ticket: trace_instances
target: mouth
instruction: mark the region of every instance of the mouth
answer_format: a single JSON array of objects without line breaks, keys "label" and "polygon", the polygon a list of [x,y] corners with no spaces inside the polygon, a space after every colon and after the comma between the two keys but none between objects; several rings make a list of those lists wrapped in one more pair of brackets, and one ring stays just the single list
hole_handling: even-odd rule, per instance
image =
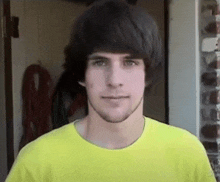
[{"label": "mouth", "polygon": [[128,96],[102,96],[103,99],[110,99],[114,100],[121,99],[126,99],[130,97]]},{"label": "mouth", "polygon": [[100,98],[104,99],[102,100],[112,107],[118,107],[123,103],[129,99],[129,96],[114,96],[110,95],[112,96],[103,96]]}]

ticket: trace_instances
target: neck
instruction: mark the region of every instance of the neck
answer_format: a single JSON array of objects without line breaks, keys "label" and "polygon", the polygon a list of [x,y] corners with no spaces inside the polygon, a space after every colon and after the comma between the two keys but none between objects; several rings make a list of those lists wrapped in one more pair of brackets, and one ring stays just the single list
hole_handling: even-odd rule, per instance
[{"label": "neck", "polygon": [[78,126],[78,131],[82,136],[84,138],[92,143],[93,143],[104,148],[114,149],[119,148],[123,148],[128,146],[135,142],[141,135],[143,133],[144,123],[143,109],[142,108],[143,104],[139,104],[141,105],[125,120],[121,122],[117,123],[111,123],[104,120],[92,111],[89,115],[80,122]]}]

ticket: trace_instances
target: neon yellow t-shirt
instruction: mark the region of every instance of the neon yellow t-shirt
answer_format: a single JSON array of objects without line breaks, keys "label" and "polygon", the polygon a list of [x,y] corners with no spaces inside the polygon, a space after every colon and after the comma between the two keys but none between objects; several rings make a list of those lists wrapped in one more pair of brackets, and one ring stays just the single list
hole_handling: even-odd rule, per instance
[{"label": "neon yellow t-shirt", "polygon": [[87,141],[80,136],[75,128],[73,123],[68,124],[45,135],[30,143],[21,150],[11,170],[6,182],[71,182],[157,182],[214,182],[216,181],[204,148],[197,138],[185,130],[164,124],[156,121],[149,118],[145,118],[145,128],[140,138],[134,144],[122,149],[108,149],[97,146]]}]

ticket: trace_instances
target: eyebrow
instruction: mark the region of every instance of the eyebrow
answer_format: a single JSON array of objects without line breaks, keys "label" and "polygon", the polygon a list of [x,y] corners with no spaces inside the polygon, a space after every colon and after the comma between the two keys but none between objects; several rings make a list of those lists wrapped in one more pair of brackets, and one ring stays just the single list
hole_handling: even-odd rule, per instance
[{"label": "eyebrow", "polygon": [[99,55],[91,55],[87,58],[90,60],[96,59],[100,59],[107,58]]},{"label": "eyebrow", "polygon": [[[97,55],[93,54],[95,55],[91,55],[87,58],[91,60],[98,59],[104,59],[102,58],[109,59],[107,57],[99,55]],[[131,59],[142,59],[141,56],[135,55],[129,55],[122,58]]]},{"label": "eyebrow", "polygon": [[142,59],[142,57],[137,55],[127,55],[129,56],[125,56],[124,58],[129,59]]}]

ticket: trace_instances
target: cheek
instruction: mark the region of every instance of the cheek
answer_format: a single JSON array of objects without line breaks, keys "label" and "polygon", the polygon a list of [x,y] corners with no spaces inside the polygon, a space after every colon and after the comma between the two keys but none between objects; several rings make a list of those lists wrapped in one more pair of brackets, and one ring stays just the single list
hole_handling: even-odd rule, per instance
[{"label": "cheek", "polygon": [[100,74],[96,72],[90,71],[88,71],[86,75],[86,88],[88,92],[95,92],[99,90],[102,84],[103,80],[100,78],[103,78],[103,76],[100,76]]},{"label": "cheek", "polygon": [[87,85],[88,90],[89,89],[93,89],[94,87],[94,83],[90,83],[88,84]]},{"label": "cheek", "polygon": [[90,69],[92,70],[88,70],[86,74],[86,79],[87,83],[92,84],[96,84],[96,85],[101,83],[105,80],[102,79],[105,78],[105,72],[102,70],[94,70]]},{"label": "cheek", "polygon": [[145,80],[145,73],[143,71],[140,71],[133,73],[130,78],[130,81],[131,79],[133,83],[134,81],[134,84],[139,84],[140,85],[144,84]]},{"label": "cheek", "polygon": [[137,74],[133,74],[129,81],[130,83],[130,89],[131,89],[133,93],[142,94],[144,90],[145,86],[145,73],[140,71],[140,72],[135,73]]}]

